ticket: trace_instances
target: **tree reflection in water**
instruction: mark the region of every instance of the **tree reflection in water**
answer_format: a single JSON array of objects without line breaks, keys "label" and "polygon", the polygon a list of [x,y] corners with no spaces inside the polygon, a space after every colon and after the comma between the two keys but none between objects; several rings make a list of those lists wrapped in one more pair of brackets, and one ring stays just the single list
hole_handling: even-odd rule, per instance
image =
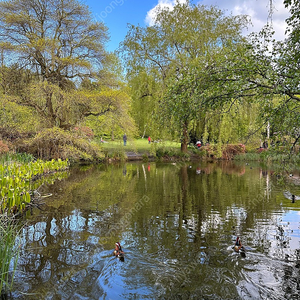
[{"label": "tree reflection in water", "polygon": [[[44,192],[53,194],[42,211],[34,210],[32,215],[27,215],[27,225],[24,229],[23,243],[13,295],[15,299],[174,299],[284,299],[296,297],[299,292],[299,239],[298,202],[293,203],[284,197],[283,190],[287,187],[291,191],[296,188],[288,181],[285,187],[279,185],[273,171],[265,167],[227,162],[210,163],[202,162],[197,164],[135,163],[73,169],[69,177],[53,185],[44,187]],[[113,258],[112,253],[116,239],[120,241],[127,257],[124,263]],[[235,253],[232,248],[237,235],[241,237],[243,245],[247,247],[247,255],[245,259]]]}]

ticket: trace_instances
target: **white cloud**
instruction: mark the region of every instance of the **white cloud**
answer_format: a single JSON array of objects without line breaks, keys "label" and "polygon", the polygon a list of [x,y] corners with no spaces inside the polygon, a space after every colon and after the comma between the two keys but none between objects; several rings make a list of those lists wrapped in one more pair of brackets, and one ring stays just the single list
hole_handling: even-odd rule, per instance
[{"label": "white cloud", "polygon": [[289,11],[285,8],[282,0],[272,0],[273,4],[272,11],[273,9],[272,20],[270,17],[270,0],[201,0],[197,3],[205,5],[217,5],[220,9],[225,10],[228,14],[232,13],[234,15],[242,14],[247,15],[251,17],[251,21],[253,26],[250,26],[247,33],[260,31],[267,23],[272,25],[275,32],[275,38],[278,40],[283,40],[285,36],[286,25],[285,20],[289,15]]},{"label": "white cloud", "polygon": [[[269,13],[270,9],[270,0],[201,0],[197,2],[200,4],[211,6],[209,5],[214,5],[225,11],[229,14],[237,15],[240,14],[249,15],[253,26],[250,26],[246,33],[248,34],[251,32],[257,32],[261,30],[267,23],[270,24],[272,20],[273,29],[275,30],[275,38],[278,40],[283,40],[285,36],[286,25],[285,20],[289,15],[289,11],[285,8],[282,0],[273,0],[273,13],[271,21]],[[146,24],[150,26],[154,24],[155,16],[156,15],[155,11],[158,6],[167,7],[171,10],[174,6],[177,0],[158,0],[158,4],[152,9],[148,12],[145,20]],[[179,0],[180,3],[186,3],[186,0]],[[195,3],[198,1],[196,0],[190,2]]]},{"label": "white cloud", "polygon": [[[176,3],[176,0],[159,0],[157,5],[149,11],[148,11],[146,16],[145,21],[146,24],[151,26],[154,25],[155,21],[156,13],[156,9],[160,7],[163,8],[169,8],[171,11]],[[177,2],[181,3],[185,3],[188,1],[186,0],[180,0]]]}]

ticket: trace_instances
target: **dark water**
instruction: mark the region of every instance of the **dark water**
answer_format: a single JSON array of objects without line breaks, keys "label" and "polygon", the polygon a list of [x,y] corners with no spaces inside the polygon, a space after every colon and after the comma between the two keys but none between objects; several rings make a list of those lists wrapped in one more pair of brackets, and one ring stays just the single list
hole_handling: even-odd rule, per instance
[{"label": "dark water", "polygon": [[[41,211],[36,209],[27,218],[13,294],[13,299],[210,299],[300,299],[300,246],[299,242],[300,200],[293,203],[282,194],[286,190],[300,196],[300,187],[296,174],[283,180],[277,176],[272,168],[225,162],[196,164],[130,163],[119,166],[102,166],[72,169],[69,177],[51,186],[43,186],[42,193],[52,193],[53,197],[45,198],[46,204]],[[114,245],[119,240],[125,252],[124,263],[112,256]],[[232,250],[237,235],[247,250],[245,258]]]}]

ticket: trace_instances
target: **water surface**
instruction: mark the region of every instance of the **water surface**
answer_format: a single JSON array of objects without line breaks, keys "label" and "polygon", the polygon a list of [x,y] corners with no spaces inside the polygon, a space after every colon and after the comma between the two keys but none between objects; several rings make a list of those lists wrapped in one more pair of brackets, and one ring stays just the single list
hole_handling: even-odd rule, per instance
[{"label": "water surface", "polygon": [[[13,293],[13,299],[208,299],[300,299],[300,261],[299,228],[300,200],[293,203],[282,194],[286,190],[300,196],[296,172],[292,178],[281,179],[272,168],[242,163],[222,162],[216,163],[204,162],[190,164],[180,163],[129,163],[122,165],[94,166],[72,169],[68,178],[42,188],[41,193],[51,193],[52,197],[46,198],[42,211],[37,209],[28,214],[22,242],[22,248]],[[238,235],[247,249],[245,258],[233,251],[232,247]],[[112,256],[114,244],[119,240],[125,252],[124,263]]]}]

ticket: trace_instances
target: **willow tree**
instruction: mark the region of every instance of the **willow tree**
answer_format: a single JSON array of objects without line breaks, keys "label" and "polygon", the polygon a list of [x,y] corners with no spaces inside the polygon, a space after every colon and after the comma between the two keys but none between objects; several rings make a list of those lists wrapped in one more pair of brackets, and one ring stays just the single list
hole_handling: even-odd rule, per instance
[{"label": "willow tree", "polygon": [[[240,47],[244,51],[232,51],[222,58],[215,67],[212,75],[206,78],[214,83],[214,87],[213,92],[207,100],[211,105],[222,105],[229,102],[233,99],[250,99],[257,102],[260,107],[259,119],[261,120],[260,125],[265,128],[270,124],[270,132],[276,132],[275,138],[285,136],[293,137],[294,145],[300,140],[300,120],[299,116],[300,110],[300,74],[299,70],[300,62],[300,32],[299,28],[300,24],[300,2],[297,0],[284,0],[286,6],[290,11],[290,16],[286,21],[288,26],[286,39],[283,41],[277,41],[273,38],[274,33],[271,26],[266,26],[258,33],[251,34],[245,43]],[[203,77],[203,73],[199,73],[198,77]],[[193,82],[197,87],[197,81]]]},{"label": "willow tree", "polygon": [[124,52],[124,56],[127,62],[129,79],[139,75],[139,70],[156,75],[156,79],[162,90],[162,96],[158,99],[159,107],[156,111],[160,114],[167,127],[171,125],[176,127],[181,134],[181,148],[185,153],[189,140],[188,134],[190,122],[197,118],[197,113],[204,109],[203,105],[202,88],[207,90],[209,83],[198,79],[204,85],[193,89],[190,82],[191,73],[189,69],[198,68],[205,68],[214,61],[215,55],[222,55],[222,48],[232,47],[242,39],[241,34],[242,29],[249,23],[246,16],[226,16],[224,12],[215,7],[208,7],[201,5],[192,5],[188,2],[183,4],[177,3],[173,9],[158,7],[154,25],[145,28],[138,26],[131,25],[121,48]]}]

